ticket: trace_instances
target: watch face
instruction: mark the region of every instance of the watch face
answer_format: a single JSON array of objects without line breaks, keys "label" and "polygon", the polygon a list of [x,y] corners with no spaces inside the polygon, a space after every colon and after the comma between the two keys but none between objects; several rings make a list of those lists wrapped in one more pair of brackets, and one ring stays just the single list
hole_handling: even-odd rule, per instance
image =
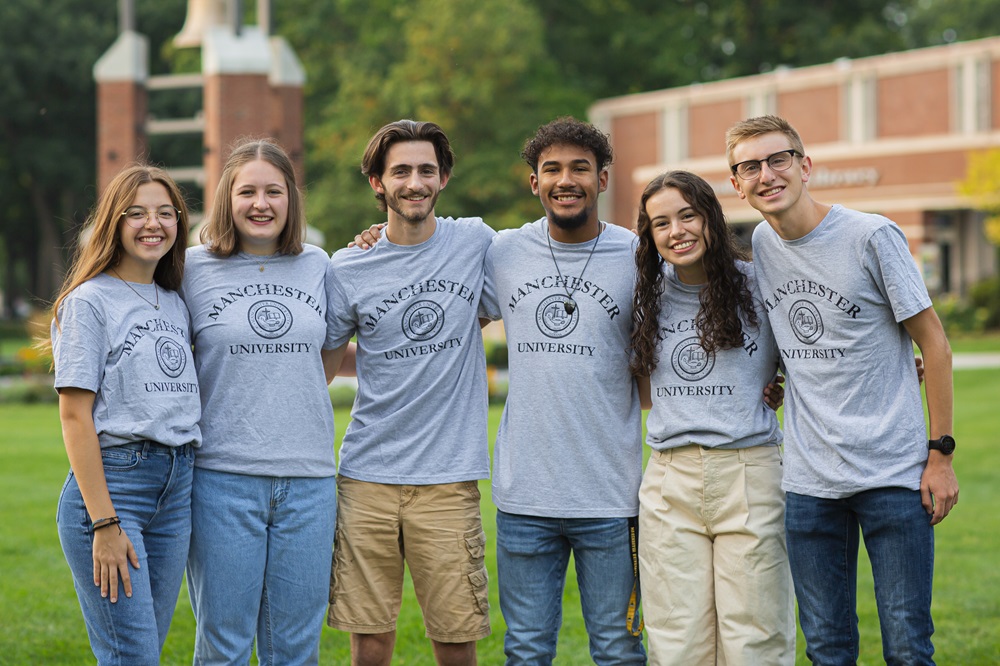
[{"label": "watch face", "polygon": [[956,447],[956,443],[953,437],[949,435],[945,435],[937,440],[930,440],[929,448],[941,451],[944,455],[949,455],[953,453]]}]

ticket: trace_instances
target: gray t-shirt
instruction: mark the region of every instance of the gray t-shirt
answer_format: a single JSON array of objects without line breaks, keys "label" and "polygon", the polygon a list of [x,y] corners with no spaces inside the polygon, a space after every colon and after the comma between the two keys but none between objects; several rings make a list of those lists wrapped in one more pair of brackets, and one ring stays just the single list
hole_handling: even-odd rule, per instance
[{"label": "gray t-shirt", "polygon": [[357,335],[358,392],[340,453],[340,474],[350,478],[374,483],[424,485],[488,478],[487,415],[488,401],[483,343],[477,316],[483,284],[483,257],[495,232],[479,218],[437,218],[433,236],[419,245],[399,246],[384,238],[367,252],[357,248],[342,249],[333,255],[328,286],[330,331],[336,346]]},{"label": "gray t-shirt", "polygon": [[188,249],[181,293],[190,312],[194,336],[195,359],[202,390],[202,430],[205,441],[195,465],[206,469],[248,475],[294,477],[327,477],[336,474],[333,413],[322,363],[321,349],[331,347],[327,335],[325,281],[329,258],[321,248],[307,245],[300,255],[275,255],[260,269],[263,259],[242,252],[226,259],[210,253],[204,245]]},{"label": "gray t-shirt", "polygon": [[817,228],[798,240],[784,241],[764,222],[753,231],[754,262],[761,293],[788,377],[785,410],[786,457],[783,487],[790,492],[825,498],[846,497],[868,489],[894,487],[918,489],[927,457],[926,431],[911,339],[900,322],[932,306],[901,229],[884,217],[834,206]]},{"label": "gray t-shirt", "polygon": [[[627,367],[635,271],[634,258],[635,234],[621,227],[606,224],[595,249],[593,242],[567,244],[551,241],[558,271],[549,250],[547,220],[543,218],[518,229],[498,233],[487,255],[484,306],[489,318],[504,318],[509,354],[509,391],[494,450],[493,501],[504,512],[549,517],[580,518],[627,517],[637,515],[642,459],[641,412],[637,387]],[[563,284],[577,289],[572,297],[578,307],[568,315],[563,305],[567,297]],[[593,255],[585,271],[584,266],[593,248]]]},{"label": "gray t-shirt", "polygon": [[[198,381],[191,356],[190,329],[187,310],[177,293],[148,284],[126,283],[107,274],[101,274],[75,288],[60,305],[58,328],[53,320],[51,334],[55,372],[55,389],[73,387],[95,392],[93,418],[101,448],[149,439],[166,446],[201,445],[201,436],[198,424],[201,412]],[[158,302],[159,311],[149,304]]]},{"label": "gray t-shirt", "polygon": [[678,280],[673,266],[665,264],[664,273],[666,281],[659,320],[661,338],[658,363],[651,377],[652,408],[647,419],[647,443],[654,449],[663,450],[693,444],[714,448],[735,449],[763,445],[777,445],[782,439],[775,412],[763,403],[763,389],[777,372],[777,351],[756,283],[753,266],[745,262],[737,262],[737,266],[749,279],[760,325],[755,329],[744,322],[744,343],[741,348],[725,349],[708,355],[700,345],[695,320],[700,308],[699,296],[702,286],[686,285]]}]

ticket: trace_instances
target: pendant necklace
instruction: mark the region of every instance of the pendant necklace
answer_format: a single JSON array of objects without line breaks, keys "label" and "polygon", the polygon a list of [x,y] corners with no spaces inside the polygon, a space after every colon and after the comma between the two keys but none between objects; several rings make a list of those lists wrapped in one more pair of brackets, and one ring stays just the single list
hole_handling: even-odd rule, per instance
[{"label": "pendant necklace", "polygon": [[125,280],[113,269],[109,268],[110,272],[112,273],[128,287],[132,291],[144,301],[156,310],[160,309],[158,298],[158,289],[155,280],[153,282],[155,296],[156,300],[155,303],[150,301],[135,289],[129,282]]},{"label": "pendant necklace", "polygon": [[[567,286],[555,257],[551,242],[551,238],[548,227],[545,231],[551,258],[555,266],[560,279],[563,283],[563,288],[566,293],[566,299],[562,304],[567,315],[572,315],[577,308],[577,304],[573,298],[573,296],[578,289],[577,287],[570,290]],[[586,262],[579,276],[580,283],[582,283],[583,277],[593,255],[604,227],[604,222],[600,223],[598,235],[594,238],[594,243],[589,254]]]},{"label": "pendant necklace", "polygon": [[255,255],[250,255],[258,265],[260,272],[264,272],[266,264],[277,254],[277,251],[268,256],[262,263],[256,260]]}]

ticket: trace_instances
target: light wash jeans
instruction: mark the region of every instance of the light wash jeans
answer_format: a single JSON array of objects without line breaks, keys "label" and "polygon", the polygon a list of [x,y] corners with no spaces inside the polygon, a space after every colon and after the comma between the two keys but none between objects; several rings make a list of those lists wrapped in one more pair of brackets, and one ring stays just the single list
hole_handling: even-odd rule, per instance
[{"label": "light wash jeans", "polygon": [[854,665],[859,655],[858,619],[856,612],[857,566],[860,528],[873,570],[876,602],[882,634],[883,656],[887,665],[923,666],[933,664],[931,604],[934,551],[933,529],[930,525],[930,517],[923,508],[919,491],[900,488],[884,488],[866,491],[841,499],[824,499],[788,492],[786,499],[786,537],[794,587],[799,606],[800,623],[806,640],[806,654],[818,666]]},{"label": "light wash jeans", "polygon": [[195,472],[192,499],[192,534],[188,570],[188,587],[197,623],[194,664],[248,664],[256,636],[258,661],[262,665],[318,664],[319,641],[329,593],[336,514],[336,477],[310,478],[297,477],[289,478],[240,475],[197,468]]},{"label": "light wash jeans", "polygon": [[127,598],[120,587],[116,604],[101,596],[100,587],[94,585],[91,522],[74,474],[69,473],[60,497],[57,512],[59,538],[72,574],[94,654],[99,664],[131,666],[156,665],[170,625],[180,588],[187,556],[191,526],[191,490],[194,454],[190,446],[172,448],[146,441],[102,449],[102,456],[108,489],[122,528],[134,545],[141,567],[129,571],[133,595]]},{"label": "light wash jeans", "polygon": [[557,639],[562,617],[562,600],[569,557],[573,553],[584,620],[588,634],[591,657],[597,665],[646,664],[646,656],[641,637],[633,637],[626,626],[629,600],[635,581],[628,529],[628,518],[548,518],[513,514],[497,511],[497,562],[500,607],[507,625],[504,647],[508,665],[526,665],[539,666],[551,664],[556,654]]}]

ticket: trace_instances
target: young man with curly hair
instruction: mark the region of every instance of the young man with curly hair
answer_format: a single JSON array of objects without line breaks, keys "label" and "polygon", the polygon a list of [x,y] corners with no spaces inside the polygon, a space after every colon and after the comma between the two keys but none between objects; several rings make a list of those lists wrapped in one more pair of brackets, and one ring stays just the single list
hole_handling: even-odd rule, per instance
[{"label": "young man with curly hair", "polygon": [[630,527],[638,513],[638,490],[642,472],[641,412],[637,386],[629,371],[628,353],[635,269],[633,255],[636,238],[630,230],[600,221],[597,208],[598,197],[607,187],[612,151],[607,136],[591,125],[568,117],[544,124],[526,144],[522,156],[531,168],[530,184],[546,215],[519,228],[498,233],[487,254],[483,306],[491,319],[504,318],[509,354],[509,391],[494,450],[492,498],[497,506],[497,560],[501,610],[507,625],[504,647],[508,664],[550,664],[555,655],[567,565],[573,554],[592,659],[598,664],[634,664],[646,662],[637,610],[638,590]]}]

